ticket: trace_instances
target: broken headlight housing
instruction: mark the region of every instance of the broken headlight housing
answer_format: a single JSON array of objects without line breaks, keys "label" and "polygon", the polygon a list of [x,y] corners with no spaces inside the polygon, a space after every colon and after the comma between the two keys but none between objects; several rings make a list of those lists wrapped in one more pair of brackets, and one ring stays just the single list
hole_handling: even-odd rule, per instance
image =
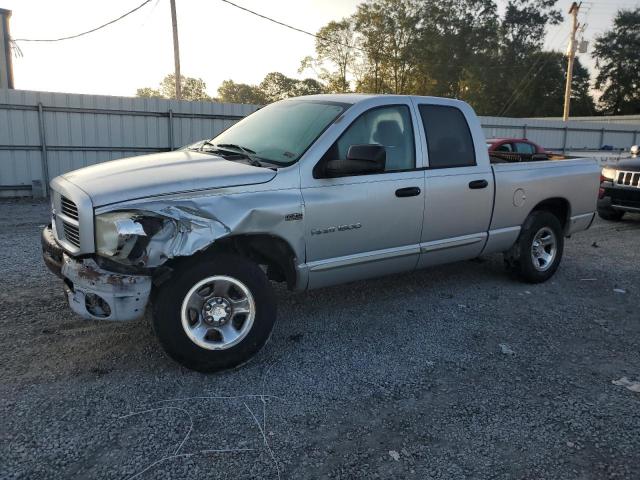
[{"label": "broken headlight housing", "polygon": [[144,266],[145,251],[151,237],[162,228],[163,219],[152,216],[147,216],[139,212],[110,212],[95,216],[95,234],[96,252],[100,255],[123,263]]}]

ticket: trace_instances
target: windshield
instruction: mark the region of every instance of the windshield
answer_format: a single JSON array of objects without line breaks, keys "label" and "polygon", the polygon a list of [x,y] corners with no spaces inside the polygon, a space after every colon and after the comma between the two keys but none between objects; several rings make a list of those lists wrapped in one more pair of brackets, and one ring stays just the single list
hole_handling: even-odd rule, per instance
[{"label": "windshield", "polygon": [[212,147],[226,145],[241,146],[245,151],[255,152],[256,157],[277,165],[286,165],[291,164],[298,160],[302,155],[319,136],[349,105],[333,102],[327,102],[307,100],[286,100],[271,104],[259,110],[231,127],[213,139],[209,143]]}]

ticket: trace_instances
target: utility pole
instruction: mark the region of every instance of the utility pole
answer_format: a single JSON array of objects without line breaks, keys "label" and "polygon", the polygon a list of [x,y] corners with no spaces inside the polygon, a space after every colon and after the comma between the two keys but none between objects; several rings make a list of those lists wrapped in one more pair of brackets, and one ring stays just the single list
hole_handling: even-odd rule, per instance
[{"label": "utility pole", "polygon": [[12,11],[0,8],[0,88],[6,88],[13,89],[14,87],[13,77],[12,56],[10,41],[10,36],[9,21]]},{"label": "utility pole", "polygon": [[573,68],[576,50],[576,34],[580,26],[578,23],[577,18],[581,3],[573,2],[570,8],[569,13],[572,19],[569,45],[567,54],[568,58],[568,62],[566,82],[563,115],[563,121],[567,121],[569,117],[570,107],[570,102],[572,83]]},{"label": "utility pole", "polygon": [[175,89],[176,99],[179,100],[181,99],[181,82],[180,63],[179,48],[178,31],[177,22],[176,7],[175,0],[170,0],[172,22],[173,36],[174,54],[175,76]]}]

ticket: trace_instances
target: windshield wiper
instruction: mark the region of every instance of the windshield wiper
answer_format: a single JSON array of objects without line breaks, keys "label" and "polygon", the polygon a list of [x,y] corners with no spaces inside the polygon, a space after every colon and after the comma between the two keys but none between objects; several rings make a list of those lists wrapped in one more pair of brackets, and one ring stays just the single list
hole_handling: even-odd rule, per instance
[{"label": "windshield wiper", "polygon": [[232,148],[237,149],[241,151],[246,154],[251,154],[255,156],[256,152],[246,147],[243,147],[239,145],[235,144],[218,144],[214,146],[225,148]]},{"label": "windshield wiper", "polygon": [[263,167],[263,163],[260,161],[256,155],[256,152],[248,148],[239,145],[233,144],[215,144],[208,140],[202,143],[201,149],[203,149],[205,145],[208,145],[220,150],[229,152],[234,153],[238,153],[227,149],[239,150],[240,153],[249,160],[249,162],[252,166]]}]

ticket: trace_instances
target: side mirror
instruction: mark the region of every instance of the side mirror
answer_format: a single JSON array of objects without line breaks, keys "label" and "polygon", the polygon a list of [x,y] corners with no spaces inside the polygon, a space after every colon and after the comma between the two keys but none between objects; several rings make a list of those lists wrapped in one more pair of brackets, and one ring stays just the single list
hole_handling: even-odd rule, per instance
[{"label": "side mirror", "polygon": [[351,145],[348,151],[346,160],[331,160],[326,163],[325,168],[325,174],[330,177],[337,177],[362,174],[379,173],[384,171],[386,163],[386,151],[384,146],[372,144],[366,144],[364,145]]}]

